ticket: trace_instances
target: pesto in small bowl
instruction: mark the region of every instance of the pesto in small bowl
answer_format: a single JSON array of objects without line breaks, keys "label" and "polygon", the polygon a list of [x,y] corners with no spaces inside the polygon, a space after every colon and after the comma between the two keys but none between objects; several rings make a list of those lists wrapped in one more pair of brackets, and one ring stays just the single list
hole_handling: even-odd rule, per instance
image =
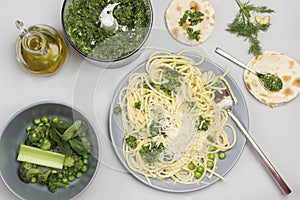
[{"label": "pesto in small bowl", "polygon": [[[71,45],[84,56],[97,61],[117,61],[125,58],[133,54],[140,49],[148,37],[152,24],[152,8],[149,0],[66,0],[63,5],[62,16],[62,24],[67,38]],[[119,4],[112,10],[112,14],[119,25],[118,29],[114,31],[108,30],[102,27],[100,15],[103,10],[110,4],[114,4],[115,3]]]}]

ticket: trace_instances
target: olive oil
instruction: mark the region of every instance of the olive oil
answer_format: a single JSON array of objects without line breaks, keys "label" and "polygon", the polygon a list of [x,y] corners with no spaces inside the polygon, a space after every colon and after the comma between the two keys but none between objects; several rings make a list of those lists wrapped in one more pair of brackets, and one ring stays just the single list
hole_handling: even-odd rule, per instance
[{"label": "olive oil", "polygon": [[30,27],[26,30],[21,22],[16,21],[17,27],[21,30],[21,34],[18,38],[16,44],[16,54],[17,60],[19,64],[25,71],[35,75],[49,75],[55,73],[65,61],[68,53],[67,45],[64,38],[59,31],[49,26],[45,25],[39,25]]}]

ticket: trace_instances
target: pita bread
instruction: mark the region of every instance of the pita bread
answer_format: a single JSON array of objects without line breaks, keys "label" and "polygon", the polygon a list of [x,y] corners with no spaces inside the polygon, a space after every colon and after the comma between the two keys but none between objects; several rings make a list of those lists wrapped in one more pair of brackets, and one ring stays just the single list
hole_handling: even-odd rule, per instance
[{"label": "pita bread", "polygon": [[[197,45],[203,43],[211,34],[214,28],[215,11],[211,4],[208,0],[173,0],[170,4],[166,12],[165,17],[168,29],[173,37],[179,41],[185,44],[190,45]],[[195,30],[200,30],[201,31],[200,35],[200,39],[198,41],[194,39],[193,40],[189,39],[186,30],[189,24],[186,22],[183,26],[179,26],[179,21],[182,17],[186,10],[191,10],[192,7],[197,11],[199,11],[204,14],[204,20],[198,24],[191,27]]]},{"label": "pita bread", "polygon": [[278,52],[270,51],[266,51],[260,56],[256,58],[255,57],[248,63],[248,67],[252,68],[259,72],[264,73],[269,72],[281,78],[283,82],[283,87],[280,91],[276,92],[272,92],[265,89],[259,81],[258,77],[249,71],[247,69],[244,73],[244,80],[247,88],[252,94],[256,98],[261,102],[268,105],[272,107],[279,106],[283,104],[288,102],[297,96],[300,90],[300,67],[298,63],[293,59],[282,53]]}]

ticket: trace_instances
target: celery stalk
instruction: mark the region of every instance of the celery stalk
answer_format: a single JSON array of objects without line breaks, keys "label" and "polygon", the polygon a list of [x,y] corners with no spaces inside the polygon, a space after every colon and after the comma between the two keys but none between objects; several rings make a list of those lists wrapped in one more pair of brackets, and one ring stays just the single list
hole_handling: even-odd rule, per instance
[{"label": "celery stalk", "polygon": [[58,153],[50,151],[45,151],[41,149],[23,144],[20,145],[19,153],[17,159],[19,161],[31,163],[42,166],[53,168],[62,169],[65,157],[65,155]]}]

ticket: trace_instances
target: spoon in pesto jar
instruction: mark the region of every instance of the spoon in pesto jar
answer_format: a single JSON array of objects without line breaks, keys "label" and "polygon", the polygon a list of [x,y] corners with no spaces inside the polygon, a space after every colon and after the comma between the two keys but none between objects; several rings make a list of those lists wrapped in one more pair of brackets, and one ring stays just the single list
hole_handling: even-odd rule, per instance
[{"label": "spoon in pesto jar", "polygon": [[218,46],[215,50],[216,53],[231,61],[239,66],[248,70],[252,73],[256,75],[258,77],[261,84],[265,89],[271,92],[276,92],[280,91],[283,87],[283,83],[281,79],[273,74],[269,73],[262,73],[258,72],[244,64],[240,61],[235,58],[220,48]]}]

